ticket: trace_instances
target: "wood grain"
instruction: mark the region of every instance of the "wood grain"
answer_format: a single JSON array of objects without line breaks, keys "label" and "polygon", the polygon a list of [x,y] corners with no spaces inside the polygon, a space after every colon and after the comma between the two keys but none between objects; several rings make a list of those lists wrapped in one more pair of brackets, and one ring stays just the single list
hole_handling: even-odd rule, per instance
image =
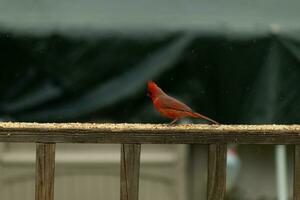
[{"label": "wood grain", "polygon": [[55,144],[48,144],[38,143],[36,146],[36,174],[35,195],[35,199],[38,200],[53,200],[54,198],[54,182],[55,160]]},{"label": "wood grain", "polygon": [[251,144],[300,144],[300,125],[210,125],[188,124],[176,125],[172,126],[164,124],[102,124],[80,123],[6,123],[0,122],[0,142],[36,142],[45,143],[49,142],[56,143],[108,143],[147,144],[151,143],[170,144],[201,144],[224,143]]},{"label": "wood grain", "polygon": [[224,199],[225,195],[226,187],[226,172],[227,150],[227,145],[225,144],[211,144],[209,145],[208,158],[208,175],[207,190],[208,200],[220,200]]},{"label": "wood grain", "polygon": [[300,200],[300,145],[295,145],[294,154],[294,179],[293,196],[293,200]]},{"label": "wood grain", "polygon": [[139,188],[139,183],[140,161],[140,157],[141,145],[139,144],[122,144],[121,147],[121,182],[120,187],[121,185],[120,199],[123,200],[138,200]]}]

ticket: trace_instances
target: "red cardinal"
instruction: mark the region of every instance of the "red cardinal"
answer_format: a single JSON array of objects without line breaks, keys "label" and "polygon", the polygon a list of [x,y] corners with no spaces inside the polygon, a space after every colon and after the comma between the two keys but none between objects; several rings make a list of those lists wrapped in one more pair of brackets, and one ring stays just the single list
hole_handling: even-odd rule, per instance
[{"label": "red cardinal", "polygon": [[148,83],[148,93],[147,95],[151,98],[155,108],[156,108],[158,112],[167,117],[173,119],[173,121],[169,124],[174,124],[177,120],[183,117],[187,117],[188,116],[196,118],[201,118],[211,122],[214,124],[219,124],[219,123],[211,119],[196,112],[195,112],[189,107],[183,103],[172,97],[163,92],[163,90],[158,87],[153,81],[149,80]]}]

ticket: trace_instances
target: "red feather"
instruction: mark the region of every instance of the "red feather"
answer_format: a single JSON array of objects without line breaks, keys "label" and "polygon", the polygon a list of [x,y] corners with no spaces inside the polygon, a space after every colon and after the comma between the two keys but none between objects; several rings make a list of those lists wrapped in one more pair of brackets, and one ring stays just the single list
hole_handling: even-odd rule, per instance
[{"label": "red feather", "polygon": [[163,90],[156,85],[153,81],[148,81],[148,94],[152,100],[155,108],[156,108],[158,112],[167,117],[173,119],[172,123],[176,122],[179,118],[190,116],[191,117],[197,118],[201,118],[211,122],[215,124],[219,124],[219,123],[205,116],[195,112],[188,106],[187,105],[172,97],[163,92]]}]

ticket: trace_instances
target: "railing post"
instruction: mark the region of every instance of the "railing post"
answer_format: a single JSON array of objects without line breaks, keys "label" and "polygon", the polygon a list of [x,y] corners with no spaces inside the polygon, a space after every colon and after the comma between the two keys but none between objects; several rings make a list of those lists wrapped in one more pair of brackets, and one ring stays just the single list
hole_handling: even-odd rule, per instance
[{"label": "railing post", "polygon": [[226,173],[227,151],[227,145],[225,144],[209,144],[208,155],[208,173],[207,190],[208,200],[222,200],[225,198],[226,184]]},{"label": "railing post", "polygon": [[140,157],[141,145],[139,144],[121,144],[121,174],[120,195],[120,199],[123,200],[138,200],[139,180],[140,161]]},{"label": "railing post", "polygon": [[36,170],[35,191],[35,200],[53,200],[54,198],[54,182],[55,160],[55,144],[36,143]]},{"label": "railing post", "polygon": [[300,145],[294,145],[294,178],[293,195],[293,200],[300,200]]}]

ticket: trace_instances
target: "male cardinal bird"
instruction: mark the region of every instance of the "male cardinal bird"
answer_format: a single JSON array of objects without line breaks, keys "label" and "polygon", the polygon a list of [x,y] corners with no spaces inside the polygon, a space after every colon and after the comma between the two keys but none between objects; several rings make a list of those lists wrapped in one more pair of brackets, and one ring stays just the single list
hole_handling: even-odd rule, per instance
[{"label": "male cardinal bird", "polygon": [[173,121],[169,124],[174,124],[177,120],[183,117],[187,117],[188,116],[196,118],[201,118],[211,122],[214,124],[219,124],[219,123],[209,118],[198,113],[193,111],[190,107],[163,92],[163,90],[156,85],[153,81],[149,80],[147,84],[148,86],[148,91],[147,95],[151,98],[155,108],[156,108],[158,112],[167,117],[173,119]]}]

